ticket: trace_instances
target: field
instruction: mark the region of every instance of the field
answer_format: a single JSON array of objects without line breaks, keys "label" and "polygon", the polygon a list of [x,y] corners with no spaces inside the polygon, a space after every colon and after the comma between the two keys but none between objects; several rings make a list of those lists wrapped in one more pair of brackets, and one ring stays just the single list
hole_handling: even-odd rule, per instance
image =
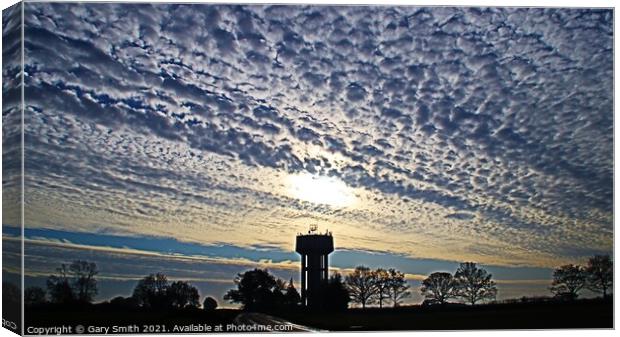
[{"label": "field", "polygon": [[292,322],[325,330],[341,331],[404,330],[450,330],[473,329],[553,329],[576,328],[613,328],[613,301],[581,300],[572,303],[568,302],[560,303],[527,303],[484,305],[473,307],[461,307],[449,308],[412,306],[397,308],[381,309],[373,308],[364,310],[360,309],[350,309],[345,312],[325,313],[283,313],[279,315]]},{"label": "field", "polygon": [[[189,310],[177,310],[161,311],[114,308],[94,305],[89,307],[75,308],[57,307],[53,310],[48,306],[26,309],[26,329],[65,326],[73,328],[69,333],[76,333],[75,326],[84,326],[84,333],[97,333],[101,334],[108,333],[178,333],[215,332],[216,326],[231,324],[240,311],[235,309],[221,309],[209,312],[197,309]],[[100,331],[95,331],[96,327]]]},{"label": "field", "polygon": [[[493,304],[489,305],[445,307],[435,306],[428,307],[410,306],[391,308],[350,309],[342,312],[311,312],[300,311],[273,312],[269,314],[289,322],[321,330],[340,331],[407,330],[450,330],[473,329],[555,329],[578,328],[613,328],[613,302],[609,300],[580,300],[572,302]],[[108,327],[108,331],[85,331],[85,333],[140,333],[144,332],[157,333],[211,332],[218,332],[215,327],[219,325],[225,327],[221,332],[226,332],[226,326],[235,323],[235,319],[242,311],[233,309],[220,309],[210,312],[199,310],[149,311],[118,309],[101,306],[92,306],[79,309],[62,308],[58,307],[51,311],[49,307],[32,308],[27,311],[26,327],[52,327],[62,325],[92,327]],[[129,327],[128,330],[117,331],[111,330],[115,327]],[[210,326],[210,330],[203,330]]]}]

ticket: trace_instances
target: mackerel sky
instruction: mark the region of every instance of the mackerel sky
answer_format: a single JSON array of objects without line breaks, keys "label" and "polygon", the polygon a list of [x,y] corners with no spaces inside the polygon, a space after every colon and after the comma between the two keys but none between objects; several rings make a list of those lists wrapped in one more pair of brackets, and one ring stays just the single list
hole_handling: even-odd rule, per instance
[{"label": "mackerel sky", "polygon": [[[25,52],[26,96],[26,235],[37,249],[58,251],[98,249],[122,259],[133,254],[157,254],[157,258],[215,258],[221,265],[267,266],[287,277],[296,276],[297,258],[292,252],[294,236],[312,224],[333,232],[341,255],[334,258],[338,268],[351,268],[360,263],[396,266],[415,277],[468,260],[497,268],[498,278],[543,279],[550,269],[564,263],[583,263],[590,255],[611,253],[613,246],[613,23],[612,10],[503,8],[178,5],[120,4],[26,3]],[[342,184],[356,201],[345,206],[304,200],[291,192],[291,177],[307,176],[324,177]],[[231,280],[235,272],[219,269],[217,278]],[[32,269],[45,275],[46,264],[34,262]],[[8,214],[3,223],[16,224]]]}]

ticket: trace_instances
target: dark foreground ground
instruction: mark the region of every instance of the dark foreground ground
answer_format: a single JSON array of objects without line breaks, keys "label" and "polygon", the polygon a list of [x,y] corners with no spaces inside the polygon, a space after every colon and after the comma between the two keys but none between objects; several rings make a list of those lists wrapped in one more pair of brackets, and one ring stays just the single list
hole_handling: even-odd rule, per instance
[{"label": "dark foreground ground", "polygon": [[[235,309],[220,309],[208,312],[199,309],[187,310],[158,311],[121,308],[112,308],[96,306],[77,308],[42,306],[42,307],[26,309],[25,322],[26,334],[38,334],[43,328],[65,327],[61,334],[109,334],[166,333],[170,334],[187,333],[230,332],[226,330],[226,326],[231,324],[240,311]],[[54,330],[42,334],[55,334]],[[82,327],[84,331],[80,332],[78,326]],[[65,331],[69,327],[72,331]]]},{"label": "dark foreground ground", "polygon": [[[349,309],[343,312],[308,312],[298,311],[272,312],[279,324],[290,322],[298,325],[324,330],[343,331],[404,330],[449,330],[472,329],[555,329],[578,328],[613,328],[613,301],[581,300],[575,302],[553,303],[526,303],[483,305],[472,307],[431,307],[411,306],[396,308]],[[229,332],[250,332],[262,330],[243,330],[249,327],[238,327],[249,322],[237,318],[241,311],[233,309],[220,309],[210,312],[199,310],[158,311],[152,312],[127,309],[114,309],[93,306],[73,309],[42,307],[28,309],[26,313],[26,328],[71,327],[72,331],[62,331],[63,334],[77,333],[76,327],[83,326],[83,334],[94,333],[182,333]],[[260,324],[270,325],[270,320],[255,313]],[[44,331],[31,329],[27,334],[36,334]],[[50,331],[46,334],[54,334],[58,331]]]},{"label": "dark foreground ground", "polygon": [[411,330],[511,329],[554,329],[577,328],[613,328],[613,302],[598,300],[579,300],[581,301],[558,303],[524,303],[485,305],[447,308],[411,306],[385,309],[350,309],[345,312],[304,314],[304,313],[282,313],[278,316],[296,323],[321,329],[336,331]]}]

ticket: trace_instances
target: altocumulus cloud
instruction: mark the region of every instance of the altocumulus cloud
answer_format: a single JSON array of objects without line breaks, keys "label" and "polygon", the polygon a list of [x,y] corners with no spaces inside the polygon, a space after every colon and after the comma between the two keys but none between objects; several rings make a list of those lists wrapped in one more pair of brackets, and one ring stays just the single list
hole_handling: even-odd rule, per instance
[{"label": "altocumulus cloud", "polygon": [[[26,7],[26,109],[27,227],[126,235],[170,237],[192,242],[290,248],[291,236],[311,222],[327,226],[338,234],[338,246],[350,249],[372,249],[415,257],[452,260],[473,259],[487,264],[548,266],[612,250],[613,120],[613,94],[612,11],[577,9],[266,6],[28,3]],[[338,177],[353,189],[361,201],[354,207],[336,208],[297,200],[288,196],[282,183],[287,175],[302,172]]]}]

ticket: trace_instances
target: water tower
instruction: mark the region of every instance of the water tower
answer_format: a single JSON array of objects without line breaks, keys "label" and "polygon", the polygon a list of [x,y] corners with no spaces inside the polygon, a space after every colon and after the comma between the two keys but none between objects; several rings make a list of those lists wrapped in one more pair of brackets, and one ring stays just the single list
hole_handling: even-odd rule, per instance
[{"label": "water tower", "polygon": [[309,307],[322,307],[323,290],[328,280],[328,255],[334,251],[333,237],[329,231],[324,234],[318,233],[316,225],[311,225],[307,234],[299,234],[296,238],[296,252],[301,255],[301,289],[302,305]]}]

